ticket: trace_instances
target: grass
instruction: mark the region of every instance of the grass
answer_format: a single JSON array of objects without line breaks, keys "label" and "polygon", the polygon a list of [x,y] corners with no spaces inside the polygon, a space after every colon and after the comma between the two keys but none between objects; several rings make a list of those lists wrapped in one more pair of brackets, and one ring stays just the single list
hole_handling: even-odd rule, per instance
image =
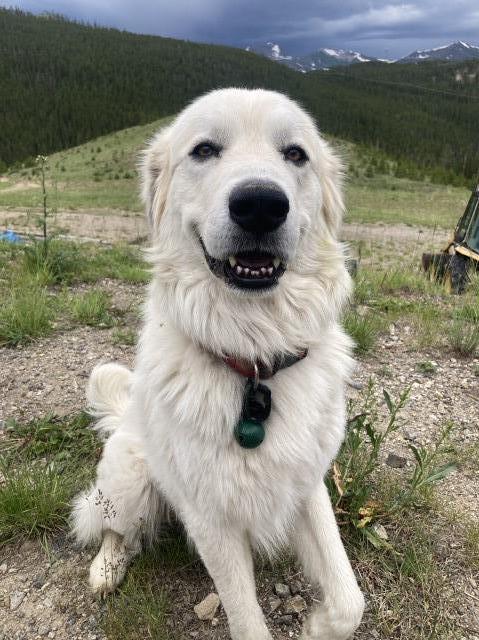
[{"label": "grass", "polygon": [[[95,139],[85,144],[54,154],[49,158],[50,176],[48,184],[50,206],[58,211],[81,209],[96,210],[115,209],[134,212],[143,211],[138,194],[136,166],[139,151],[154,132],[169,122],[170,117],[141,126],[133,127]],[[421,227],[453,229],[467,202],[469,195],[466,189],[398,178],[375,170],[373,177],[368,177],[368,172],[356,169],[374,160],[375,149],[369,150],[368,157],[364,157],[363,150],[353,144],[338,140],[331,140],[340,149],[349,163],[350,169],[347,187],[348,223],[373,223],[418,225],[418,220]],[[0,208],[18,210],[39,211],[41,196],[38,177],[33,168],[25,168],[8,175],[8,181],[0,183]]]},{"label": "grass", "polygon": [[[141,126],[133,127],[95,139],[85,144],[49,156],[50,177],[49,184],[50,199],[49,204],[55,209],[120,209],[140,212],[141,206],[138,195],[136,165],[139,151],[154,132],[169,122],[169,117]],[[9,181],[3,184],[0,193],[0,207],[25,208],[35,211],[40,205],[40,197],[39,181],[32,168],[26,168],[9,175]],[[8,189],[17,184],[14,191]]]},{"label": "grass", "polygon": [[74,298],[71,303],[70,308],[73,319],[79,324],[104,328],[112,326],[114,321],[112,316],[109,311],[110,297],[106,292],[99,290],[92,290]]},{"label": "grass", "polygon": [[72,493],[72,478],[62,476],[59,470],[55,464],[23,464],[14,468],[0,466],[4,481],[0,489],[0,541],[9,542],[28,537],[41,537],[65,527],[68,513],[68,503]]},{"label": "grass", "polygon": [[133,330],[129,329],[123,329],[117,328],[112,334],[112,340],[114,344],[121,345],[134,346],[137,341],[137,332]]},{"label": "grass", "polygon": [[52,332],[55,313],[53,302],[47,291],[38,285],[27,280],[20,288],[13,287],[5,294],[4,305],[0,310],[0,345],[8,345],[12,346],[24,343],[36,338],[47,335]]},{"label": "grass", "polygon": [[345,315],[343,319],[343,325],[346,332],[353,338],[355,345],[355,353],[362,356],[372,350],[376,342],[378,336],[379,328],[377,320],[369,314],[363,315],[359,315],[355,310],[349,310]]},{"label": "grass", "polygon": [[437,185],[426,182],[419,182],[385,176],[378,176],[374,179],[354,178],[350,179],[347,188],[347,201],[348,211],[346,220],[351,223],[362,223],[403,224],[431,229],[438,228],[453,230],[467,203],[470,193],[464,188]]},{"label": "grass", "polygon": [[72,317],[75,323],[92,326],[109,327],[114,324],[114,318],[109,310],[110,302],[107,292],[95,289],[77,297],[68,296],[67,288],[80,283],[93,284],[105,279],[121,280],[133,284],[147,282],[149,275],[139,249],[125,245],[106,247],[91,243],[78,244],[51,238],[47,244],[37,241],[20,246],[13,246],[0,241],[0,292],[3,304],[0,308],[0,345],[15,346],[50,334],[58,326],[68,329],[68,319]]},{"label": "grass", "polygon": [[91,419],[83,413],[66,418],[59,418],[52,415],[25,424],[15,421],[7,422],[6,437],[1,441],[0,454],[0,470],[4,479],[0,487],[0,541],[4,543],[21,540],[26,537],[43,537],[56,531],[66,529],[70,499],[92,475],[99,451],[99,443],[94,432],[88,428]]},{"label": "grass", "polygon": [[471,323],[464,320],[460,317],[456,317],[449,327],[447,336],[450,345],[454,352],[461,356],[468,357],[472,357],[479,352],[479,324],[472,322]]}]

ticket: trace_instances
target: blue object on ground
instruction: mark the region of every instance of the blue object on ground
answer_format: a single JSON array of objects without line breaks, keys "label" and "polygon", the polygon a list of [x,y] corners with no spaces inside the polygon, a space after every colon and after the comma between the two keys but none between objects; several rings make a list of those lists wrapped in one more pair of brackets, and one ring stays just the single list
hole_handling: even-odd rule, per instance
[{"label": "blue object on ground", "polygon": [[0,234],[0,241],[4,241],[12,243],[22,243],[23,239],[17,234],[13,231],[11,230],[7,230],[1,233]]}]

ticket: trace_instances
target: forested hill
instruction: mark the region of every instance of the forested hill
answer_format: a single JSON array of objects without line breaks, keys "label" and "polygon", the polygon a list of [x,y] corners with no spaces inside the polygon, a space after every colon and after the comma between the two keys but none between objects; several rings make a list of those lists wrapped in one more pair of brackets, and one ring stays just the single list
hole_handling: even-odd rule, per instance
[{"label": "forested hill", "polygon": [[401,171],[406,174],[420,170],[442,181],[470,182],[479,165],[479,138],[477,131],[479,104],[477,91],[444,91],[445,87],[434,87],[432,76],[419,78],[417,65],[400,65],[401,78],[387,76],[395,65],[357,64],[353,73],[322,72],[301,74],[251,53],[227,47],[199,44],[78,24],[59,17],[39,17],[13,10],[0,9],[0,166],[75,145],[102,134],[136,124],[142,124],[176,112],[194,97],[213,88],[234,85],[278,89],[299,100],[316,118],[322,130],[384,151],[400,160]]}]

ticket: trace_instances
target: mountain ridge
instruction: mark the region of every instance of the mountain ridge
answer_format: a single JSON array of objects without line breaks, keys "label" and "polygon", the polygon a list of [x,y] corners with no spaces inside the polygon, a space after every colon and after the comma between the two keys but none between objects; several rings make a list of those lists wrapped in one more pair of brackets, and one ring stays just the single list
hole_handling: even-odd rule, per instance
[{"label": "mountain ridge", "polygon": [[390,64],[419,63],[436,60],[436,61],[461,62],[469,60],[479,59],[479,47],[459,40],[451,43],[430,49],[415,50],[406,56],[394,60],[382,59],[366,55],[360,52],[345,49],[321,48],[305,55],[295,56],[284,53],[278,42],[270,41],[262,45],[248,46],[247,50],[257,54],[301,72],[306,73],[313,71],[332,69],[353,64],[359,64],[367,62],[381,62]]}]

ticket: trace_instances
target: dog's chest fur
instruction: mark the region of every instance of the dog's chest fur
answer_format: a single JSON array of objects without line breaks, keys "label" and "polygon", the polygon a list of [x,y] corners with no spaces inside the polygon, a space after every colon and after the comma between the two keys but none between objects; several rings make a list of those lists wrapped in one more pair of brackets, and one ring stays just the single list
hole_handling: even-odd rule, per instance
[{"label": "dog's chest fur", "polygon": [[272,412],[265,424],[266,434],[264,442],[255,450],[242,449],[235,440],[233,432],[241,411],[245,379],[227,367],[221,360],[201,349],[173,329],[163,326],[161,331],[146,330],[148,351],[140,347],[133,401],[137,411],[143,413],[145,445],[151,474],[170,503],[179,511],[200,505],[204,518],[221,519],[247,530],[255,543],[269,551],[286,541],[296,513],[324,475],[342,440],[344,427],[343,377],[349,372],[350,362],[347,348],[338,341],[337,329],[333,328],[334,339],[325,341],[323,347],[313,347],[305,360],[279,372],[267,382],[272,392]]}]

